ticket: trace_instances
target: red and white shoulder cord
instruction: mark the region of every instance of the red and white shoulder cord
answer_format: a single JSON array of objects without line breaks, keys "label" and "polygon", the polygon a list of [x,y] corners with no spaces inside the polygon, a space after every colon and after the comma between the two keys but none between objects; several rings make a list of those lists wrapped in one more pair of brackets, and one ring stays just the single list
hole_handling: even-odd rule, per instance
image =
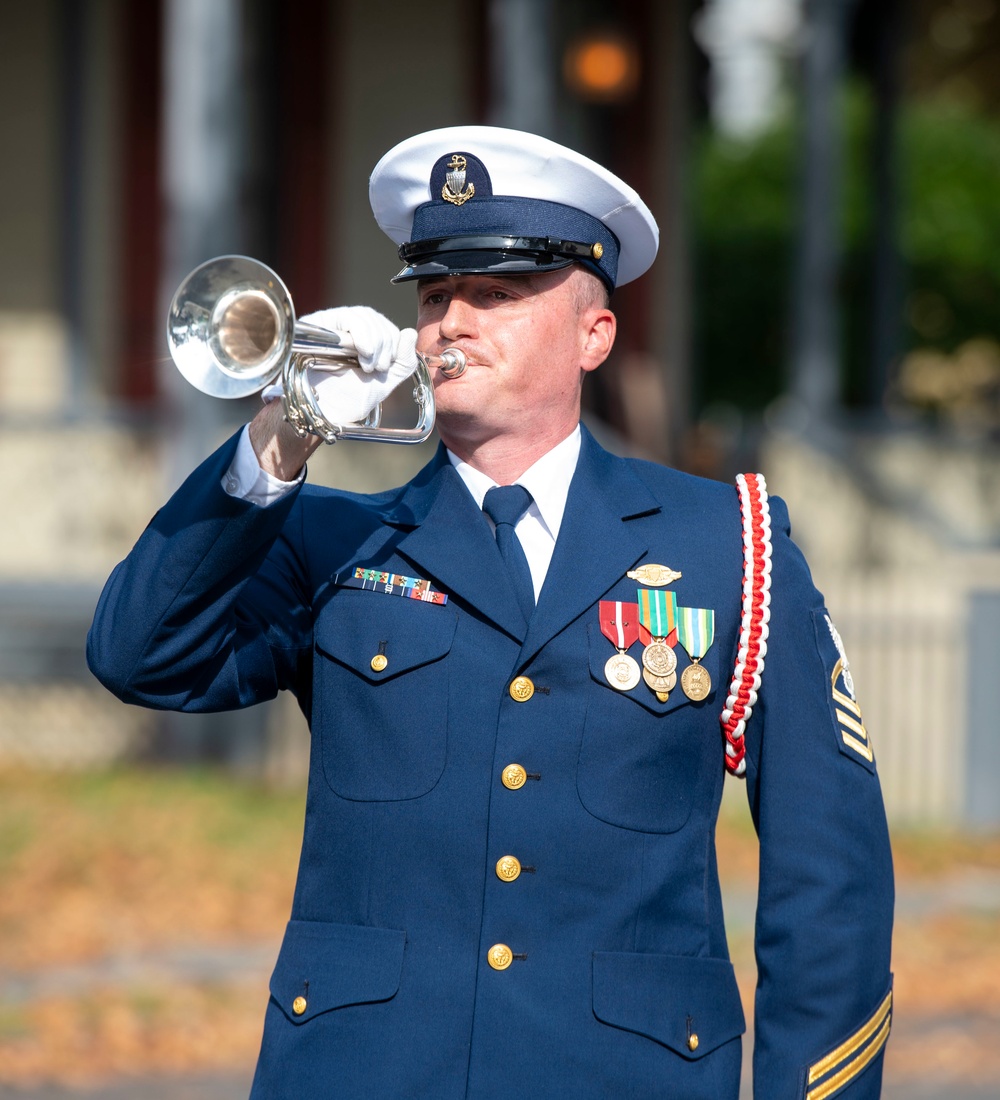
[{"label": "red and white shoulder cord", "polygon": [[738,474],[736,482],[740,498],[743,533],[744,567],[741,622],[738,653],[726,703],[720,719],[725,738],[725,762],[727,770],[735,776],[744,776],[746,768],[744,731],[756,704],[766,655],[770,613],[771,563],[771,528],[766,483],[762,474]]}]

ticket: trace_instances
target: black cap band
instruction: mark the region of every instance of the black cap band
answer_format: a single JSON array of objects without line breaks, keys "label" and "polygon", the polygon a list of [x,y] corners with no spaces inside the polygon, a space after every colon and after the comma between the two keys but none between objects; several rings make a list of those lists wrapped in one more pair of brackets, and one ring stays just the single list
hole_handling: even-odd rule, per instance
[{"label": "black cap band", "polygon": [[489,234],[470,234],[407,242],[399,246],[398,255],[407,265],[392,281],[398,282],[444,274],[477,273],[515,274],[530,271],[559,269],[573,262],[581,263],[602,280],[611,292],[613,284],[599,262],[605,252],[601,242],[580,242],[551,237],[520,236]]}]

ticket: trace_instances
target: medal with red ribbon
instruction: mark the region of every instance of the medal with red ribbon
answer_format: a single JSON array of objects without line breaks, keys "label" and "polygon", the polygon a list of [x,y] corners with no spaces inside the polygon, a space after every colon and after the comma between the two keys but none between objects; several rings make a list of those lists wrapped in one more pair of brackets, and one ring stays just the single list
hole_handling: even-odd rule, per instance
[{"label": "medal with red ribbon", "polygon": [[615,689],[623,691],[630,690],[638,684],[640,676],[639,664],[625,651],[639,638],[638,606],[634,603],[601,600],[599,608],[601,632],[616,647],[617,653],[606,661],[604,672],[609,684]]},{"label": "medal with red ribbon", "polygon": [[676,684],[677,658],[672,646],[676,644],[677,598],[674,592],[639,589],[637,593],[640,637],[646,645],[642,655],[643,679],[661,702],[666,702],[670,692]]}]

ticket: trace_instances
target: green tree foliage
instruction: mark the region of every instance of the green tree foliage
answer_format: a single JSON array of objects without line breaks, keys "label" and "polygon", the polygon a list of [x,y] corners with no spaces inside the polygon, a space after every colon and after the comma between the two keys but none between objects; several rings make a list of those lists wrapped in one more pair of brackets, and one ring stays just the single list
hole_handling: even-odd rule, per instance
[{"label": "green tree foliage", "polygon": [[951,352],[971,337],[1000,336],[1000,122],[952,104],[934,103],[913,107],[904,113],[901,128],[901,153],[904,166],[900,242],[908,267],[907,347],[928,346]]},{"label": "green tree foliage", "polygon": [[792,131],[784,124],[751,143],[732,141],[707,130],[697,142],[693,164],[695,326],[694,346],[696,404],[703,407],[717,401],[730,401],[745,409],[760,408],[780,392],[788,341],[788,304],[795,205]]},{"label": "green tree foliage", "polygon": [[[787,374],[794,237],[798,214],[797,136],[795,123],[787,118],[752,142],[734,142],[707,129],[696,141],[692,165],[695,283],[695,353],[698,407],[725,400],[748,410],[762,409],[781,392]],[[904,274],[899,321],[899,354],[923,347],[950,353],[973,337],[1000,338],[1000,122],[959,104],[926,101],[909,103],[900,112],[897,129],[897,174],[900,182],[896,232]],[[853,404],[864,392],[870,352],[872,185],[872,105],[863,88],[853,87],[843,100],[844,166],[841,209],[837,212],[843,253],[838,291],[841,311],[841,350],[845,397]]]}]

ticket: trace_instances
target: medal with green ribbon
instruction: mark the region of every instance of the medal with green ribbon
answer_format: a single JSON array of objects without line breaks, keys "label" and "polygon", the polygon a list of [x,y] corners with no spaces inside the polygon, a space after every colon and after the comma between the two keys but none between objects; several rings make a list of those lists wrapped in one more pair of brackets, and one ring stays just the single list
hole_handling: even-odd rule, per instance
[{"label": "medal with green ribbon", "polygon": [[643,679],[661,702],[665,702],[676,683],[677,657],[667,639],[676,630],[677,600],[674,592],[637,589],[639,625],[651,637],[642,654]]},{"label": "medal with green ribbon", "polygon": [[681,687],[685,694],[694,701],[703,701],[712,690],[711,676],[699,662],[710,647],[714,639],[714,609],[678,607],[676,619],[678,639],[689,655],[692,662],[681,675]]}]

